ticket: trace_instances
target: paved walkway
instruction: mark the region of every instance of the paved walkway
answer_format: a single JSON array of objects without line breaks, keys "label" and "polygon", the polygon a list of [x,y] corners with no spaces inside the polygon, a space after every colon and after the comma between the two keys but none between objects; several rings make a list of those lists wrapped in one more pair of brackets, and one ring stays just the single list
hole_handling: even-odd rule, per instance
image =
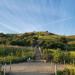
[{"label": "paved walkway", "polygon": [[[54,73],[55,71],[55,64],[45,63],[22,63],[18,64],[12,64],[11,67],[11,71],[10,69],[10,65],[6,65],[5,69],[7,73],[8,72],[13,72],[11,73],[18,72],[22,72],[20,73],[25,72],[32,72],[45,73]],[[58,65],[57,66],[57,70],[62,70],[66,67],[62,64]]]}]

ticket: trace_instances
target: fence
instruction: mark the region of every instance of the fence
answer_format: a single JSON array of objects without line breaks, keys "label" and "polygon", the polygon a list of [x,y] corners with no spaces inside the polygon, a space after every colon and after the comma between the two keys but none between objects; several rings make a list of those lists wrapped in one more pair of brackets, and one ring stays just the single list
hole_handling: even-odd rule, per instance
[{"label": "fence", "polygon": [[2,66],[1,71],[2,69],[4,73],[2,74],[5,75],[75,75],[75,69],[74,65],[70,64],[72,65],[64,64],[55,64],[51,63],[53,64],[49,63],[37,62],[35,62],[31,63],[33,62],[30,62],[26,63],[21,63],[17,64],[5,65]]}]

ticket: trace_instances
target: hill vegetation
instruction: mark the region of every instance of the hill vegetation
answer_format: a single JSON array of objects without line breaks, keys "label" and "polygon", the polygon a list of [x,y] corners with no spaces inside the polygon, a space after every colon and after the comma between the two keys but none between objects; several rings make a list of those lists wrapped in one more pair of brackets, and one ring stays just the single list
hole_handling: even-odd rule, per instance
[{"label": "hill vegetation", "polygon": [[42,59],[44,59],[51,62],[59,62],[64,63],[64,58],[67,63],[69,62],[73,62],[73,61],[75,58],[75,38],[74,34],[73,36],[68,36],[58,35],[47,31],[45,32],[31,32],[20,34],[8,34],[0,33],[0,63],[5,63],[3,62],[10,63],[10,62],[15,63],[19,62],[28,61],[26,60],[30,57],[33,61],[34,59],[34,51],[36,46],[37,46],[41,47],[42,53]]},{"label": "hill vegetation", "polygon": [[35,42],[38,40],[39,46],[45,48],[59,48],[63,50],[65,47],[64,48],[65,43],[62,42],[65,41],[66,41],[69,46],[70,51],[71,50],[74,50],[75,48],[75,36],[74,35],[72,36],[66,36],[58,35],[53,33],[49,33],[48,31],[44,32],[32,32],[21,34],[8,34],[0,33],[0,45],[6,45],[19,46],[25,46],[23,47],[28,46],[32,46],[38,43]]}]

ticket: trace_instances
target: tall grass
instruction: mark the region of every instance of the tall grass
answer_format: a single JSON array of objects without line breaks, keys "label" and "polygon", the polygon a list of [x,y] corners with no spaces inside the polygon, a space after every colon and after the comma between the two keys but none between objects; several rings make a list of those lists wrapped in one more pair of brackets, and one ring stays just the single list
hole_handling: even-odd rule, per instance
[{"label": "tall grass", "polygon": [[73,65],[68,65],[67,68],[66,68],[62,71],[57,71],[57,75],[75,75],[75,66]]}]

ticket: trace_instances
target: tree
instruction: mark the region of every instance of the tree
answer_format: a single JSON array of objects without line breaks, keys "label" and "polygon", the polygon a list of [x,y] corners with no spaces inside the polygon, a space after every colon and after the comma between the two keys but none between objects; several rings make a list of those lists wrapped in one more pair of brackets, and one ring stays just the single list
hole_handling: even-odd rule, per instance
[{"label": "tree", "polygon": [[60,42],[62,42],[64,44],[65,48],[66,51],[68,48],[68,39],[64,36],[60,38]]},{"label": "tree", "polygon": [[61,42],[65,44],[69,43],[68,42],[68,39],[64,36],[60,38],[60,42]]}]

